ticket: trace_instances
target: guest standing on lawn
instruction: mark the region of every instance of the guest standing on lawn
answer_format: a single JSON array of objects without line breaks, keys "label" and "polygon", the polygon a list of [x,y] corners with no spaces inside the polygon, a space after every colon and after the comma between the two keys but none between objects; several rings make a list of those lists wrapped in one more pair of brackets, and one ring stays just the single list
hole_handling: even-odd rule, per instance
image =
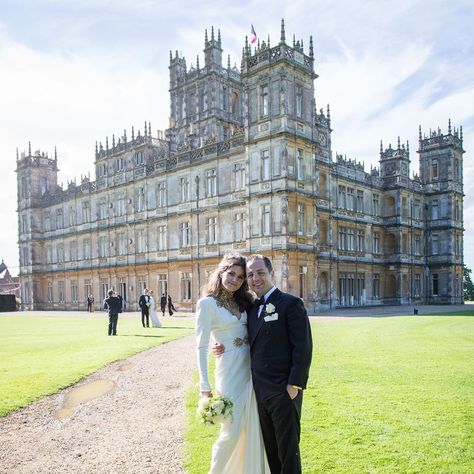
[{"label": "guest standing on lawn", "polygon": [[170,295],[168,295],[168,307],[169,315],[171,316],[173,315],[173,311],[176,311],[176,308],[175,308]]},{"label": "guest standing on lawn", "polygon": [[108,309],[109,320],[108,329],[108,334],[109,336],[113,335],[117,335],[117,329],[118,315],[121,310],[121,303],[119,298],[115,295],[113,290],[108,290],[108,297],[104,301],[104,309]]},{"label": "guest standing on lawn", "polygon": [[160,300],[160,306],[163,317],[165,316],[165,312],[167,303],[167,298],[165,293],[163,293]]},{"label": "guest standing on lawn", "polygon": [[94,312],[94,297],[91,293],[87,298],[87,311],[90,312]]}]

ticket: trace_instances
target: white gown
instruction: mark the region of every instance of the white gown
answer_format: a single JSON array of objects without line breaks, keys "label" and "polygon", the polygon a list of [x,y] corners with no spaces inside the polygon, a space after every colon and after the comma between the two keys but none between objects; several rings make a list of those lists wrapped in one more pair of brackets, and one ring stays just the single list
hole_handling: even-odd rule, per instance
[{"label": "white gown", "polygon": [[149,315],[152,323],[152,327],[157,328],[155,327],[160,327],[162,326],[156,310],[156,303],[153,297],[150,296],[149,304],[150,302],[149,311]]},{"label": "white gown", "polygon": [[200,382],[200,391],[211,391],[208,376],[208,355],[210,342],[220,342],[226,347],[222,356],[216,359],[214,395],[219,394],[230,399],[234,404],[232,420],[227,419],[221,425],[220,435],[213,447],[210,474],[270,474],[267,461],[260,426],[256,400],[252,384],[250,365],[250,355],[248,342],[240,344],[247,336],[247,312],[242,312],[240,320],[228,310],[218,305],[213,297],[204,297],[198,301],[196,316],[196,336]]}]

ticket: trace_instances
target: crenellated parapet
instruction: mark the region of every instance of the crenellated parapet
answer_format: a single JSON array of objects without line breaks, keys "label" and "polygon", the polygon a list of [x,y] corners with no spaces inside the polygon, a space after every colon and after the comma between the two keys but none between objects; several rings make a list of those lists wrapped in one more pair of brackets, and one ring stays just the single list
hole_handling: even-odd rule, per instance
[{"label": "crenellated parapet", "polygon": [[345,155],[339,154],[336,155],[336,160],[337,164],[353,170],[364,172],[365,172],[365,168],[363,163],[359,162],[356,161],[358,160],[347,158]]},{"label": "crenellated parapet", "polygon": [[102,142],[96,142],[95,155],[96,161],[103,160],[144,146],[155,147],[168,150],[168,142],[164,135],[164,131],[158,131],[157,137],[153,137],[152,135],[150,122],[145,122],[143,134],[139,129],[136,134],[133,126],[131,129],[131,137],[127,139],[127,133],[126,129],[121,136],[116,139],[115,133],[112,135],[112,139],[110,143],[108,137],[105,138],[105,147]]},{"label": "crenellated parapet", "polygon": [[463,133],[462,126],[458,128],[452,128],[450,119],[449,118],[448,126],[448,130],[445,135],[440,128],[436,130],[429,130],[429,135],[423,134],[422,136],[421,125],[419,129],[419,151],[428,151],[437,148],[447,146],[454,146],[461,149],[463,148]]},{"label": "crenellated parapet", "polygon": [[409,160],[409,144],[400,144],[400,138],[398,138],[398,144],[397,148],[392,148],[391,144],[383,151],[383,145],[381,141],[380,157],[380,161],[398,159]]},{"label": "crenellated parapet", "polygon": [[37,150],[32,154],[31,147],[31,143],[29,143],[28,150],[24,150],[19,153],[18,148],[16,156],[17,171],[23,168],[30,167],[43,167],[48,168],[55,172],[59,171],[57,165],[57,152],[55,147],[54,158],[50,158],[48,152]]},{"label": "crenellated parapet", "polygon": [[269,37],[267,42],[263,41],[258,43],[256,47],[252,53],[252,47],[248,45],[248,40],[246,37],[242,60],[242,74],[253,73],[259,69],[280,61],[284,61],[298,68],[302,68],[306,72],[310,72],[314,80],[317,76],[314,71],[314,57],[312,37],[310,39],[310,46],[308,54],[305,53],[302,39],[297,41],[293,40],[293,46],[286,44],[286,37],[285,33],[284,20],[282,20],[282,27],[280,41],[277,46],[271,47]]}]

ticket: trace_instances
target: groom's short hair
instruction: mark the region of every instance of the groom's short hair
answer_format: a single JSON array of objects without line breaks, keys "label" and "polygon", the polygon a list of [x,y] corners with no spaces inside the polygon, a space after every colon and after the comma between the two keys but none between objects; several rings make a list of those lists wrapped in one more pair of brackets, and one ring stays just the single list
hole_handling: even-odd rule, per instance
[{"label": "groom's short hair", "polygon": [[114,292],[115,291],[111,289],[109,290],[108,291],[108,295],[109,297],[113,296]]},{"label": "groom's short hair", "polygon": [[251,254],[247,259],[247,263],[251,262],[251,261],[259,259],[262,260],[270,273],[273,271],[273,267],[271,261],[268,257],[261,254]]}]

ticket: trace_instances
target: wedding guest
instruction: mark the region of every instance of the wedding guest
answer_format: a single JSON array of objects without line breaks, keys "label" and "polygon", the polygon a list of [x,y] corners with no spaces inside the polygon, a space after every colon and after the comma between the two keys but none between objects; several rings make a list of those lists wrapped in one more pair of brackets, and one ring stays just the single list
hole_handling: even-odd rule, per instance
[{"label": "wedding guest", "polygon": [[122,313],[123,311],[123,306],[124,308],[123,301],[123,297],[119,294],[116,292],[115,291],[115,295],[119,300],[120,304],[120,308],[119,313]]},{"label": "wedding guest", "polygon": [[94,298],[92,294],[89,294],[87,298],[87,311],[90,312],[94,312]]},{"label": "wedding guest", "polygon": [[160,304],[161,310],[163,317],[165,316],[165,312],[167,303],[167,299],[165,293],[162,293],[162,295],[160,299]]},{"label": "wedding guest", "polygon": [[108,290],[108,297],[104,299],[103,305],[104,309],[108,309],[109,320],[108,329],[108,334],[109,336],[113,335],[117,335],[117,329],[118,315],[121,309],[121,304],[119,298],[115,295],[113,290]]},{"label": "wedding guest", "polygon": [[150,298],[148,289],[145,288],[142,295],[140,296],[139,301],[139,306],[141,309],[141,314],[142,326],[145,327],[149,327],[149,314]]},{"label": "wedding guest", "polygon": [[172,316],[174,310],[176,313],[176,309],[173,304],[172,299],[170,295],[168,295],[168,307],[169,315]]}]

